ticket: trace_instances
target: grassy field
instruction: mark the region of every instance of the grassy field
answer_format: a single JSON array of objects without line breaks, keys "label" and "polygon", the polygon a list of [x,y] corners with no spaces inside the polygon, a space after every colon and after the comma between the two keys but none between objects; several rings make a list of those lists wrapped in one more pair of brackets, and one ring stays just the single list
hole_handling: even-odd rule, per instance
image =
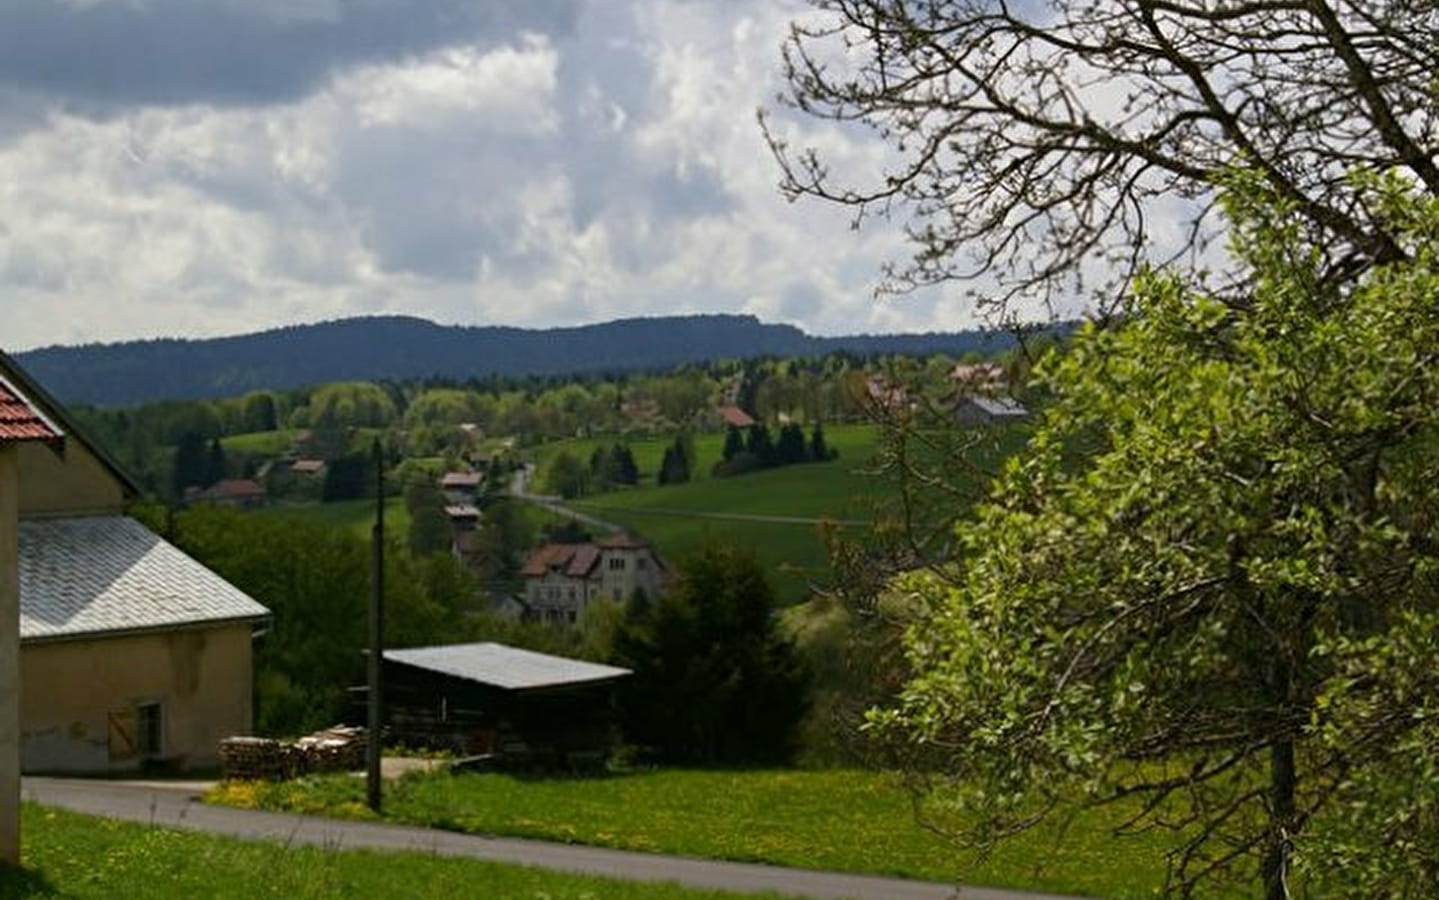
[{"label": "grassy field", "polygon": [[[367,499],[324,503],[311,503],[277,504],[254,510],[251,514],[276,517],[287,516],[328,525],[335,528],[347,530],[368,540],[374,520],[375,501]],[[410,517],[402,497],[390,497],[386,499],[385,520],[387,533],[403,541],[408,533]]]},{"label": "grassy field", "polygon": [[[1002,886],[1126,900],[1150,897],[1162,882],[1164,870],[1162,836],[1151,834],[1118,841],[1110,835],[1123,810],[1082,813],[1063,834],[1053,829],[1030,833],[980,862],[916,825],[906,794],[889,775],[860,771],[714,771],[674,770],[585,779],[540,779],[493,775],[411,775],[396,783],[386,796],[386,814],[395,820],[474,833],[508,835],[683,855]],[[208,799],[237,805],[367,817],[361,781],[344,775],[289,783],[232,783],[216,789]]]},{"label": "grassy field", "polygon": [[0,899],[63,898],[70,900],[110,900],[121,897],[137,900],[248,900],[267,897],[288,900],[387,900],[417,897],[484,897],[541,900],[704,900],[779,899],[775,894],[742,894],[687,889],[667,884],[645,884],[425,854],[346,851],[237,840],[95,818],[27,805],[23,812],[23,868],[17,871],[0,868]]},{"label": "grassy field", "polygon": [[[886,485],[864,471],[878,444],[876,427],[852,425],[826,428],[827,442],[840,451],[840,458],[831,462],[796,465],[728,478],[710,478],[708,469],[720,458],[723,434],[696,434],[697,474],[690,483],[657,487],[650,478],[642,478],[642,486],[590,496],[569,505],[637,531],[653,541],[668,558],[677,561],[711,543],[730,543],[753,548],[783,603],[803,601],[811,584],[826,582],[829,570],[827,555],[816,521],[782,522],[751,521],[735,517],[766,516],[816,520],[869,520],[875,500],[886,494]],[[641,471],[653,476],[669,440],[629,441]],[[594,447],[615,442],[612,437],[545,445],[539,457],[541,468],[564,448],[584,459]]]}]

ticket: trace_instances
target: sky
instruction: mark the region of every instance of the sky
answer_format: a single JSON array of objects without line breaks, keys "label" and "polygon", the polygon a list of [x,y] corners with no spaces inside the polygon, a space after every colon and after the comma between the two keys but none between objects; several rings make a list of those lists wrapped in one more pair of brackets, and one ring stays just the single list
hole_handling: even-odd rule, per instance
[{"label": "sky", "polygon": [[554,327],[640,316],[711,312],[745,313],[827,335],[966,328],[976,324],[960,287],[886,300],[873,296],[883,261],[906,255],[899,223],[876,221],[854,231],[847,210],[815,201],[787,202],[777,191],[779,172],[755,122],[758,107],[771,109],[779,133],[858,170],[880,170],[884,150],[876,141],[777,108],[782,41],[792,18],[814,14],[799,0],[0,0],[0,341],[4,350],[153,337],[209,337],[358,315],[413,315],[448,324]]}]

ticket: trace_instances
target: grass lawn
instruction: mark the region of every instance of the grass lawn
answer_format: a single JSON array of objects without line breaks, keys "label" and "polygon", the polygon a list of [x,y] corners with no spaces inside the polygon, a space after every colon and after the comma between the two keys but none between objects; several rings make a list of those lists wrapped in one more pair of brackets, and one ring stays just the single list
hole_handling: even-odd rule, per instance
[{"label": "grass lawn", "polygon": [[290,451],[293,446],[297,430],[293,429],[281,429],[271,431],[237,434],[221,438],[221,444],[226,451],[235,451],[264,456],[280,456]]},{"label": "grass lawn", "polygon": [[778,900],[779,894],[741,894],[681,888],[673,885],[636,883],[501,864],[420,854],[296,847],[267,842],[252,842],[102,819],[28,805],[23,810],[23,868],[19,871],[0,869],[0,898],[66,898],[70,900],[109,900],[119,897],[141,900],[249,900],[263,897],[290,900],[383,900],[420,897],[464,898],[483,897],[541,900],[735,900],[765,897]]},{"label": "grass lawn", "polygon": [[[408,776],[393,785],[386,797],[386,815],[395,820],[474,833],[508,835],[694,856],[1003,886],[1127,900],[1151,897],[1164,876],[1163,851],[1158,834],[1116,841],[1109,835],[1119,811],[1086,812],[1061,836],[1054,829],[1027,835],[980,863],[915,824],[906,794],[891,777],[874,772],[839,770],[811,771],[789,770],[725,771],[670,770],[585,779],[433,774]],[[365,816],[362,781],[345,775],[287,783],[232,783],[215,789],[207,800],[245,806]]]}]

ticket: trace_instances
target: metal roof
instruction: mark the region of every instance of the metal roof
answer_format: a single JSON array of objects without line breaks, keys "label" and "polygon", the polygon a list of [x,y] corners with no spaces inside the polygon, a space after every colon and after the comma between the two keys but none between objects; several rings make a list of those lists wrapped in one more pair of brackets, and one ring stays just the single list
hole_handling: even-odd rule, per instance
[{"label": "metal roof", "polygon": [[133,519],[119,516],[21,520],[19,529],[20,573],[20,639],[36,640],[193,626],[211,622],[265,619],[270,613],[265,607]]},{"label": "metal roof", "polygon": [[1007,397],[993,397],[977,396],[968,399],[970,403],[991,415],[998,417],[1020,417],[1029,415],[1027,409],[1017,401]]},{"label": "metal roof", "polygon": [[630,670],[535,652],[496,643],[485,642],[383,651],[383,659],[508,690],[521,690],[610,681],[631,674]]}]

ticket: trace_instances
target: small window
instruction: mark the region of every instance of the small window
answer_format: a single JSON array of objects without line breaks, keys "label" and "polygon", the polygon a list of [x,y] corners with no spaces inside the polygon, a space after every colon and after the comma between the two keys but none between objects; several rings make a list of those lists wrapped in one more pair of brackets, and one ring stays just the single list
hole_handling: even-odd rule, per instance
[{"label": "small window", "polygon": [[136,704],[135,712],[136,718],[136,750],[141,757],[158,757],[163,755],[163,711],[161,702]]},{"label": "small window", "polygon": [[643,570],[647,568],[647,560],[641,557],[636,560],[636,568],[639,570]]}]

